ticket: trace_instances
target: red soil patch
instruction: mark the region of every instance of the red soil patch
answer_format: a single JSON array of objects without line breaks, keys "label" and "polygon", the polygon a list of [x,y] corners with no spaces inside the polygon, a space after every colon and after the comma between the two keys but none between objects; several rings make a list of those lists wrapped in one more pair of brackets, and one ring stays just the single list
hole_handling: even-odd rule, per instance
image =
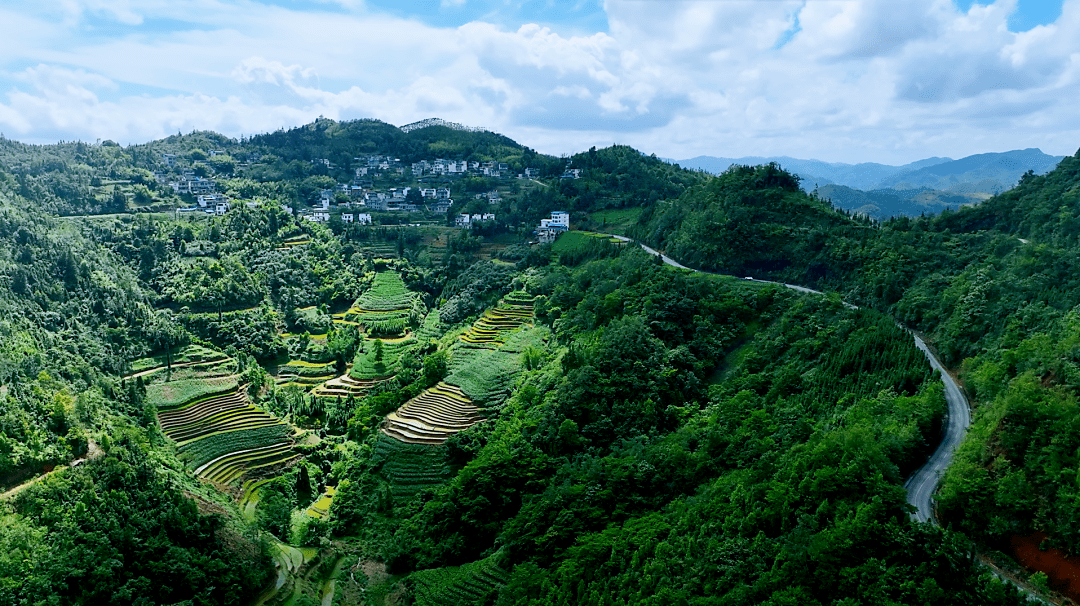
[{"label": "red soil patch", "polygon": [[1048,576],[1052,588],[1076,602],[1080,602],[1080,556],[1070,556],[1064,551],[1054,548],[1040,550],[1039,546],[1047,538],[1046,534],[1039,532],[1030,535],[1022,536],[1013,536],[1010,541],[1014,557],[1027,569],[1041,571]]}]

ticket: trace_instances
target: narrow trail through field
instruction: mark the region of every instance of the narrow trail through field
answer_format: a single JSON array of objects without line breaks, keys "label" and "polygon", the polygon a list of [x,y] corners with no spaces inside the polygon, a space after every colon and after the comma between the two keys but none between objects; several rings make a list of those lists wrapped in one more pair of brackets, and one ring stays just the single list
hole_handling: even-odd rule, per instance
[{"label": "narrow trail through field", "polygon": [[0,501],[5,501],[12,498],[30,486],[59,471],[71,467],[76,467],[84,463],[88,460],[93,460],[98,458],[104,454],[104,452],[93,439],[88,440],[88,450],[85,457],[73,460],[68,464],[61,464],[56,466],[53,470],[40,475],[33,478],[0,494]]},{"label": "narrow trail through field", "polygon": [[[942,476],[952,459],[954,452],[961,442],[971,421],[969,403],[962,389],[920,337],[908,330],[918,348],[924,353],[932,368],[938,372],[945,386],[945,396],[948,408],[945,420],[942,440],[925,464],[908,478],[904,485],[907,495],[907,502],[917,508],[911,517],[922,522],[936,523],[933,512],[933,495],[937,488]],[[638,243],[650,255],[658,255],[664,263],[670,266],[700,273],[709,273],[687,267],[662,253],[644,244]],[[797,285],[745,277],[751,282],[777,284],[805,294],[825,295],[823,292]],[[605,234],[622,241],[630,243],[635,241],[627,237],[610,234]],[[845,306],[854,309],[858,307],[845,302]]]},{"label": "narrow trail through field", "polygon": [[[172,369],[201,365],[219,364],[229,359],[228,357],[212,360],[202,360],[174,363],[170,365]],[[168,366],[162,365],[121,377],[125,380],[128,380],[167,370]]]}]

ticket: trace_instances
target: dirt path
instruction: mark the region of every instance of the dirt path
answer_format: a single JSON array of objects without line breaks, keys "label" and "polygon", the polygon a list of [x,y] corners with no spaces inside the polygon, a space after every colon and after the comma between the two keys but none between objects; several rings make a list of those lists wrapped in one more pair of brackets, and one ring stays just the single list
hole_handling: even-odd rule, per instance
[{"label": "dirt path", "polygon": [[[219,364],[230,359],[227,357],[213,360],[203,360],[178,363],[173,363],[171,366],[173,369],[200,365]],[[159,366],[122,377],[124,380],[133,379],[162,371],[167,370],[168,366]]]},{"label": "dirt path", "polygon": [[0,495],[0,500],[4,501],[9,500],[30,486],[59,471],[71,467],[76,467],[89,460],[94,460],[105,454],[104,452],[94,440],[89,439],[87,457],[76,459],[65,465],[63,464],[57,466],[51,471],[38,476],[8,490]]}]

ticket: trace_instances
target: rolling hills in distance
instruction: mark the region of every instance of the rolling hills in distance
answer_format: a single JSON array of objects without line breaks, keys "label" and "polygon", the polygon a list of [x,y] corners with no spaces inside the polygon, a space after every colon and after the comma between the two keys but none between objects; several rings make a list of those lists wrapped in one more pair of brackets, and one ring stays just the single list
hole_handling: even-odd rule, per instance
[{"label": "rolling hills in distance", "polygon": [[1054,168],[1064,157],[1048,155],[1036,148],[977,154],[954,160],[946,157],[932,157],[897,166],[870,162],[852,164],[800,159],[786,156],[729,158],[704,156],[675,161],[679,166],[719,174],[733,165],[755,165],[773,162],[800,177],[802,188],[808,192],[817,190],[818,195],[845,210],[866,215],[879,220],[894,216],[915,216],[938,213],[947,208],[954,210],[962,205],[976,203],[1014,187],[1024,173],[1030,170],[1037,175],[1045,174]]}]

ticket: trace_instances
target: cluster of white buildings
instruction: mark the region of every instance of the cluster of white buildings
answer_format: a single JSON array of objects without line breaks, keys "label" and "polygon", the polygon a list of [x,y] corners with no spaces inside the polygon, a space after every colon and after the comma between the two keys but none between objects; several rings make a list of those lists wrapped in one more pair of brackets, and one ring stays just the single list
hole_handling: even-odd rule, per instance
[{"label": "cluster of white buildings", "polygon": [[455,219],[455,227],[462,228],[469,228],[471,225],[483,222],[493,222],[496,218],[495,214],[489,213],[482,214],[459,214]]},{"label": "cluster of white buildings", "polygon": [[552,211],[550,218],[541,219],[541,222],[536,231],[539,243],[551,243],[562,233],[569,230],[569,213],[562,211]]},{"label": "cluster of white buildings", "polygon": [[411,170],[412,176],[418,178],[426,176],[449,177],[480,176],[500,178],[508,176],[510,169],[508,163],[498,163],[493,161],[483,162],[456,160],[438,158],[433,160],[424,160],[411,164]]},{"label": "cluster of white buildings", "polygon": [[[370,213],[364,213],[342,212],[338,216],[342,223],[348,224],[367,225],[372,225],[372,217]],[[328,223],[331,218],[331,213],[326,210],[315,210],[308,212],[301,212],[300,216],[302,219],[318,223]]]}]

